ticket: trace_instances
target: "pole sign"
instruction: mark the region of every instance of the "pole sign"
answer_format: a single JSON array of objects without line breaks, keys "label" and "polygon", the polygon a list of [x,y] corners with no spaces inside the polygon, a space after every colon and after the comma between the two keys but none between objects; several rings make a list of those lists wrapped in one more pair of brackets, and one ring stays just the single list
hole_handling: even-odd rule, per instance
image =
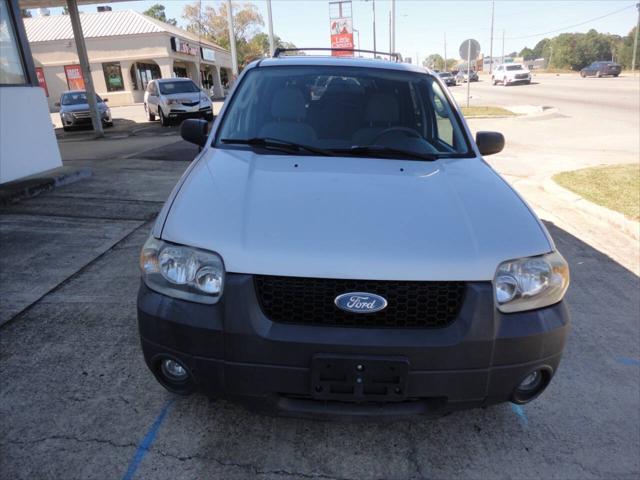
[{"label": "pole sign", "polygon": [[467,107],[469,107],[470,99],[471,69],[471,61],[475,61],[480,53],[480,45],[478,41],[474,39],[466,39],[460,46],[459,52],[462,59],[466,59],[467,65]]},{"label": "pole sign", "polygon": [[[329,2],[330,12],[330,28],[331,48],[336,49],[354,50],[354,43],[352,19],[352,4],[351,0],[338,1]],[[353,56],[353,52],[347,51],[332,51],[332,56]]]},{"label": "pole sign", "polygon": [[[331,37],[331,48],[352,49],[354,48],[353,37],[352,18],[342,18],[340,19],[335,19],[330,21]],[[331,53],[334,56],[352,56],[353,52],[343,51],[335,51]]]}]

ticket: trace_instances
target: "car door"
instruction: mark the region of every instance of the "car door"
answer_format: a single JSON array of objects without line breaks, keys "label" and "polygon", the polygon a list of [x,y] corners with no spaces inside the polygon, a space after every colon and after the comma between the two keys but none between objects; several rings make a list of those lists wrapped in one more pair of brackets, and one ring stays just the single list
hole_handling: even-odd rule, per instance
[{"label": "car door", "polygon": [[147,87],[147,103],[149,112],[154,114],[158,114],[158,103],[159,99],[157,93],[157,83],[154,81],[150,81]]}]

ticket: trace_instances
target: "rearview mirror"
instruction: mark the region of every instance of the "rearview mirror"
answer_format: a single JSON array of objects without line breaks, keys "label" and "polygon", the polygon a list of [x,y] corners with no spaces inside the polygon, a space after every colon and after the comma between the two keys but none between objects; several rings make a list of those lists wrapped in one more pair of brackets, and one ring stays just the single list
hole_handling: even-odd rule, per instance
[{"label": "rearview mirror", "polygon": [[205,145],[208,135],[208,122],[201,119],[188,119],[182,122],[180,132],[183,139],[189,142],[197,145],[201,147]]},{"label": "rearview mirror", "polygon": [[481,154],[482,155],[491,155],[499,152],[503,150],[505,143],[504,137],[500,132],[481,131],[476,133],[476,143]]}]

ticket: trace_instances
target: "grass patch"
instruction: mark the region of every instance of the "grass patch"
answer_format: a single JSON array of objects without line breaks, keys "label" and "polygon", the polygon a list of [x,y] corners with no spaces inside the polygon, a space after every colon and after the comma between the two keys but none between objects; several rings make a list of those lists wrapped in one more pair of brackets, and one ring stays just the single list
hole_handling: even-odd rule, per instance
[{"label": "grass patch", "polygon": [[592,202],[613,210],[617,211],[634,220],[640,220],[640,166],[636,164],[587,168],[568,172],[563,172],[554,176],[553,180],[564,187]]},{"label": "grass patch", "polygon": [[472,106],[470,107],[461,107],[462,113],[466,118],[483,117],[494,117],[513,116],[517,115],[511,111],[501,107],[487,106]]}]

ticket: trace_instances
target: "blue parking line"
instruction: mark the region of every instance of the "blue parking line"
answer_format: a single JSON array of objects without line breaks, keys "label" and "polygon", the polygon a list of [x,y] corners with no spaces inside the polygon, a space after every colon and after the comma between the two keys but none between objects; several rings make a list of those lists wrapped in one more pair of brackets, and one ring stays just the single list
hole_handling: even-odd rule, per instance
[{"label": "blue parking line", "polygon": [[133,458],[129,465],[127,470],[123,477],[123,480],[132,480],[141,462],[153,443],[161,425],[168,413],[175,400],[176,399],[174,399],[167,401],[156,418],[154,422],[139,445]]},{"label": "blue parking line", "polygon": [[619,357],[615,360],[619,363],[623,365],[630,366],[640,366],[640,360],[631,358],[623,357]]},{"label": "blue parking line", "polygon": [[523,427],[527,427],[528,425],[528,419],[526,414],[522,406],[520,405],[515,404],[511,404],[512,411],[518,416],[520,422]]}]

